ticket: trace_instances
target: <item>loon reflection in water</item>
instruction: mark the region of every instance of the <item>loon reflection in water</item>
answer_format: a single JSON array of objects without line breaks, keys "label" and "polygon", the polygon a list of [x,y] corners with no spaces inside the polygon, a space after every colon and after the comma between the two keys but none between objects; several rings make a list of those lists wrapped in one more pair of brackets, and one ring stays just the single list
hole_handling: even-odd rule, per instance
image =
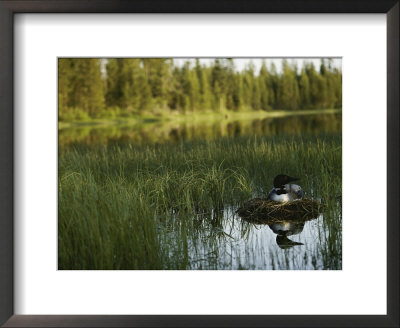
[{"label": "loon reflection in water", "polygon": [[288,238],[288,236],[296,235],[302,232],[306,222],[312,220],[316,219],[316,218],[305,220],[298,220],[270,219],[262,220],[249,217],[242,217],[243,220],[255,225],[268,225],[271,230],[276,234],[276,243],[281,249],[285,249],[300,245],[305,245],[302,243],[293,241]]},{"label": "loon reflection in water", "polygon": [[277,244],[280,248],[285,249],[290,248],[297,245],[305,245],[302,243],[296,242],[289,239],[288,236],[299,234],[302,232],[305,224],[305,222],[279,221],[281,222],[276,222],[268,225],[273,232],[277,235],[276,240]]}]

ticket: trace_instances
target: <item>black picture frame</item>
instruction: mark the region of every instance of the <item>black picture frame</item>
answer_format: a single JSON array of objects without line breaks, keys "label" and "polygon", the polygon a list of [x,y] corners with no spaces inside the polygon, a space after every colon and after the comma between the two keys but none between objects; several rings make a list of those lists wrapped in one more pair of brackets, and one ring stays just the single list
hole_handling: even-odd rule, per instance
[{"label": "black picture frame", "polygon": [[[186,327],[208,326],[261,327],[399,327],[399,166],[399,4],[399,0],[206,0],[199,1],[171,0],[94,0],[90,1],[64,0],[57,1],[51,0],[28,1],[12,0],[0,0],[0,323],[6,327],[159,327],[167,326]],[[218,315],[197,315],[193,316],[181,315],[161,315],[157,316],[123,315],[112,316],[104,315],[14,315],[13,280],[13,233],[14,197],[13,193],[14,175],[13,65],[13,16],[18,13],[385,13],[387,17],[387,243],[387,315],[293,315],[289,316],[273,315],[238,316]]]}]

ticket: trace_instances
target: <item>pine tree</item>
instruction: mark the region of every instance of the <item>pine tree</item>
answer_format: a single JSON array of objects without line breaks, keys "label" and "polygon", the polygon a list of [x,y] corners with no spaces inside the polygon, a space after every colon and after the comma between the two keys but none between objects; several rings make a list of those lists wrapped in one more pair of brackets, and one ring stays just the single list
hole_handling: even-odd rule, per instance
[{"label": "pine tree", "polygon": [[283,109],[287,109],[291,110],[299,108],[299,91],[296,76],[295,68],[290,66],[285,59],[283,62],[283,70],[279,85],[278,102],[279,106]]},{"label": "pine tree", "polygon": [[226,109],[232,110],[235,109],[234,97],[235,87],[235,67],[234,62],[232,58],[228,58],[226,61],[225,76],[226,74],[225,100],[225,105]]},{"label": "pine tree", "polygon": [[252,99],[251,106],[253,110],[259,110],[261,107],[261,96],[260,87],[258,81],[259,80],[254,79],[252,85]]},{"label": "pine tree", "polygon": [[81,109],[90,115],[93,116],[104,108],[104,96],[103,83],[101,75],[99,60],[97,59],[81,58],[83,59],[74,59],[73,66],[74,75],[72,79],[71,87],[72,87],[70,100],[71,102],[71,106]]},{"label": "pine tree", "polygon": [[178,85],[177,77],[179,69],[176,66],[172,71],[172,80],[169,87],[167,97],[167,107],[173,110],[177,110],[178,108],[178,89],[179,83]]},{"label": "pine tree", "polygon": [[171,77],[171,71],[172,63],[171,59],[163,58],[148,58],[143,60],[144,69],[146,73],[148,79],[148,83],[151,89],[151,96],[155,105],[162,108],[166,106],[167,101],[166,100],[168,92],[169,84]]},{"label": "pine tree", "polygon": [[121,87],[121,96],[118,102],[119,106],[123,109],[130,111],[132,111],[139,108],[140,104],[140,98],[141,96],[139,92],[140,84],[141,83],[138,79],[141,73],[140,60],[133,58],[134,59],[128,58],[124,59],[121,59],[121,69],[119,78],[120,82],[119,83]]},{"label": "pine tree", "polygon": [[152,95],[151,87],[149,83],[149,78],[148,74],[149,74],[143,66],[143,60],[141,63],[143,68],[144,69],[142,69],[138,71],[137,82],[139,98],[139,104],[138,109],[141,111],[151,109],[151,105]]},{"label": "pine tree", "polygon": [[334,78],[334,89],[335,99],[334,108],[342,108],[342,76],[341,72],[337,69],[335,69],[333,70]]},{"label": "pine tree", "polygon": [[60,58],[58,61],[58,103],[59,113],[63,113],[67,112],[70,105],[69,98],[70,100],[70,94],[72,90],[72,80],[74,72],[73,71],[73,59],[65,58]]},{"label": "pine tree", "polygon": [[232,96],[233,108],[236,112],[237,111],[241,110],[243,105],[242,102],[242,95],[241,90],[242,92],[242,79],[240,74],[239,73],[235,73],[233,80],[234,81],[233,85]]},{"label": "pine tree", "polygon": [[122,96],[122,81],[121,77],[122,65],[122,60],[117,58],[110,58],[106,66],[106,96],[105,94],[106,101],[106,105],[109,107],[117,106],[121,106],[120,100]]},{"label": "pine tree", "polygon": [[310,107],[310,85],[308,77],[304,69],[304,67],[301,71],[301,73],[299,83],[300,98],[301,108],[305,109],[309,109]]},{"label": "pine tree", "polygon": [[192,111],[194,110],[194,104],[193,89],[194,89],[191,71],[189,62],[186,62],[183,67],[182,74],[182,90],[184,95],[182,104],[182,108],[183,108],[185,112]]},{"label": "pine tree", "polygon": [[268,82],[268,88],[270,91],[269,103],[273,109],[277,109],[278,88],[279,84],[279,78],[275,64],[272,61],[270,68],[270,72]]},{"label": "pine tree", "polygon": [[252,106],[254,105],[253,100],[253,93],[256,92],[257,94],[257,90],[254,90],[254,86],[253,88],[255,78],[254,75],[254,65],[251,61],[244,70],[242,74],[243,78],[242,79],[242,90],[241,94],[243,101],[244,109],[248,110],[253,108]]},{"label": "pine tree", "polygon": [[214,96],[214,104],[213,108],[220,111],[225,107],[227,80],[226,67],[222,66],[224,65],[223,61],[219,59],[215,59],[214,64],[212,68],[211,75],[211,88],[213,92]]},{"label": "pine tree", "polygon": [[320,76],[315,69],[315,67],[313,63],[311,63],[306,65],[305,70],[307,74],[309,80],[310,88],[310,103],[311,108],[320,108],[322,103],[321,98],[321,89],[322,85],[321,81]]},{"label": "pine tree", "polygon": [[269,90],[270,86],[269,79],[269,75],[265,61],[266,60],[263,60],[262,65],[260,69],[258,80],[260,91],[260,105],[261,109],[265,110],[269,110],[270,108],[270,92]]}]

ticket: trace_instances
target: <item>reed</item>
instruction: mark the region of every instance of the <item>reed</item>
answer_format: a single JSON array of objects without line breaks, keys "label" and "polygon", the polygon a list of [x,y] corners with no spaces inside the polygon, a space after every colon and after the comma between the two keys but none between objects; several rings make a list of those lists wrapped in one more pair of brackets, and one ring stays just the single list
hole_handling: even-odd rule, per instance
[{"label": "reed", "polygon": [[[318,256],[327,268],[336,269],[341,267],[341,136],[327,135],[318,137],[248,137],[224,138],[208,141],[191,141],[175,144],[131,145],[106,145],[95,147],[83,146],[60,148],[59,154],[58,199],[58,264],[61,269],[230,269],[238,266],[233,261],[229,264],[221,258],[221,249],[226,249],[232,239],[223,227],[230,220],[240,219],[226,216],[226,209],[236,209],[248,198],[265,196],[271,188],[273,178],[276,174],[283,173],[301,178],[301,184],[308,197],[324,204],[324,217],[320,234],[321,241]],[[286,261],[271,260],[275,268],[288,268]],[[242,264],[246,262],[241,261],[241,268],[252,269]]]}]

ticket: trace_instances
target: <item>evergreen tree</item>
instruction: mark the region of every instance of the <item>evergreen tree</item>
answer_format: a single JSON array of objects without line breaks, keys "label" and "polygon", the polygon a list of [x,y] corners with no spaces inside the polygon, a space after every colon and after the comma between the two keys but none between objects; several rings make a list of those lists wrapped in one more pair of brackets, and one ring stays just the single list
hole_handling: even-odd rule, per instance
[{"label": "evergreen tree", "polygon": [[121,108],[126,109],[132,111],[140,107],[140,102],[141,94],[140,92],[141,82],[139,78],[141,74],[140,61],[139,59],[121,59],[121,69],[119,78],[121,87],[121,96],[118,102],[117,102]]},{"label": "evergreen tree", "polygon": [[171,78],[171,74],[172,60],[165,58],[148,58],[143,60],[144,69],[148,79],[148,84],[151,90],[151,98],[153,99],[153,103],[157,106],[163,108],[165,107],[167,102],[166,100],[168,92],[169,84]]},{"label": "evergreen tree", "polygon": [[190,68],[190,63],[186,62],[183,67],[182,74],[182,89],[184,97],[183,98],[182,107],[185,112],[194,110],[193,88],[193,83],[192,76]]},{"label": "evergreen tree", "polygon": [[121,59],[115,58],[110,58],[106,66],[106,96],[105,94],[106,104],[108,107],[119,106],[121,105],[120,100],[122,96],[122,81],[121,79],[122,63]]},{"label": "evergreen tree", "polygon": [[311,63],[306,65],[305,70],[307,74],[309,80],[310,88],[310,107],[313,108],[321,108],[322,102],[322,94],[323,82],[321,81],[321,77],[317,72],[313,63]]},{"label": "evergreen tree", "polygon": [[255,79],[252,84],[252,99],[251,106],[253,110],[259,110],[261,107],[261,96],[260,87],[258,82],[259,81]]},{"label": "evergreen tree", "polygon": [[334,83],[334,91],[335,99],[334,108],[342,108],[342,76],[341,72],[337,69],[333,69]]},{"label": "evergreen tree", "polygon": [[270,72],[268,82],[268,89],[270,90],[269,103],[270,103],[272,108],[275,109],[277,108],[278,89],[279,83],[279,78],[275,64],[272,61],[270,68]]},{"label": "evergreen tree", "polygon": [[71,79],[71,86],[70,103],[71,107],[79,108],[88,113],[89,115],[94,116],[104,107],[104,96],[103,83],[101,75],[99,60],[97,59],[81,58],[83,59],[74,59],[72,67],[73,75]]},{"label": "evergreen tree", "polygon": [[304,69],[304,67],[301,71],[301,73],[299,82],[300,100],[301,104],[301,108],[305,109],[310,108],[310,83],[307,75]]},{"label": "evergreen tree", "polygon": [[225,104],[227,81],[226,67],[222,66],[224,65],[223,60],[215,59],[213,67],[211,73],[211,84],[212,90],[214,94],[214,104],[213,108],[220,111],[225,107]]},{"label": "evergreen tree", "polygon": [[143,61],[142,63],[142,67],[143,68],[138,71],[137,82],[139,98],[139,104],[138,108],[140,111],[147,110],[151,108],[152,93],[150,84],[149,83],[149,74],[143,66]]},{"label": "evergreen tree", "polygon": [[60,58],[58,61],[58,107],[60,112],[63,113],[67,112],[70,105],[70,101],[69,100],[71,95],[72,87],[72,79],[74,74],[73,69],[73,59],[65,58]]},{"label": "evergreen tree", "polygon": [[228,58],[226,61],[226,67],[225,71],[226,79],[226,85],[225,90],[226,98],[225,102],[226,106],[225,105],[226,109],[232,110],[235,109],[234,95],[235,89],[235,67],[234,62],[232,58]]},{"label": "evergreen tree", "polygon": [[253,88],[254,80],[254,65],[251,61],[244,70],[243,75],[242,82],[241,87],[242,85],[242,89],[241,96],[242,96],[244,109],[249,110],[247,109],[252,109],[253,101],[253,92],[256,92]]},{"label": "evergreen tree", "polygon": [[290,66],[285,59],[283,62],[283,70],[279,85],[278,102],[279,106],[283,109],[287,109],[291,110],[299,108],[299,91],[296,76],[295,68]]},{"label": "evergreen tree", "polygon": [[178,110],[179,108],[179,101],[180,85],[180,81],[178,78],[180,74],[178,66],[173,69],[172,76],[172,81],[170,86],[168,90],[169,90],[167,97],[167,104],[170,109],[174,110]]},{"label": "evergreen tree", "polygon": [[265,61],[263,60],[261,68],[259,74],[258,83],[259,81],[260,95],[260,105],[261,109],[265,110],[269,110],[270,108],[270,88],[269,75]]},{"label": "evergreen tree", "polygon": [[242,109],[242,83],[242,79],[240,74],[236,72],[233,78],[234,83],[233,84],[232,95],[233,109],[236,111],[238,111]]}]

